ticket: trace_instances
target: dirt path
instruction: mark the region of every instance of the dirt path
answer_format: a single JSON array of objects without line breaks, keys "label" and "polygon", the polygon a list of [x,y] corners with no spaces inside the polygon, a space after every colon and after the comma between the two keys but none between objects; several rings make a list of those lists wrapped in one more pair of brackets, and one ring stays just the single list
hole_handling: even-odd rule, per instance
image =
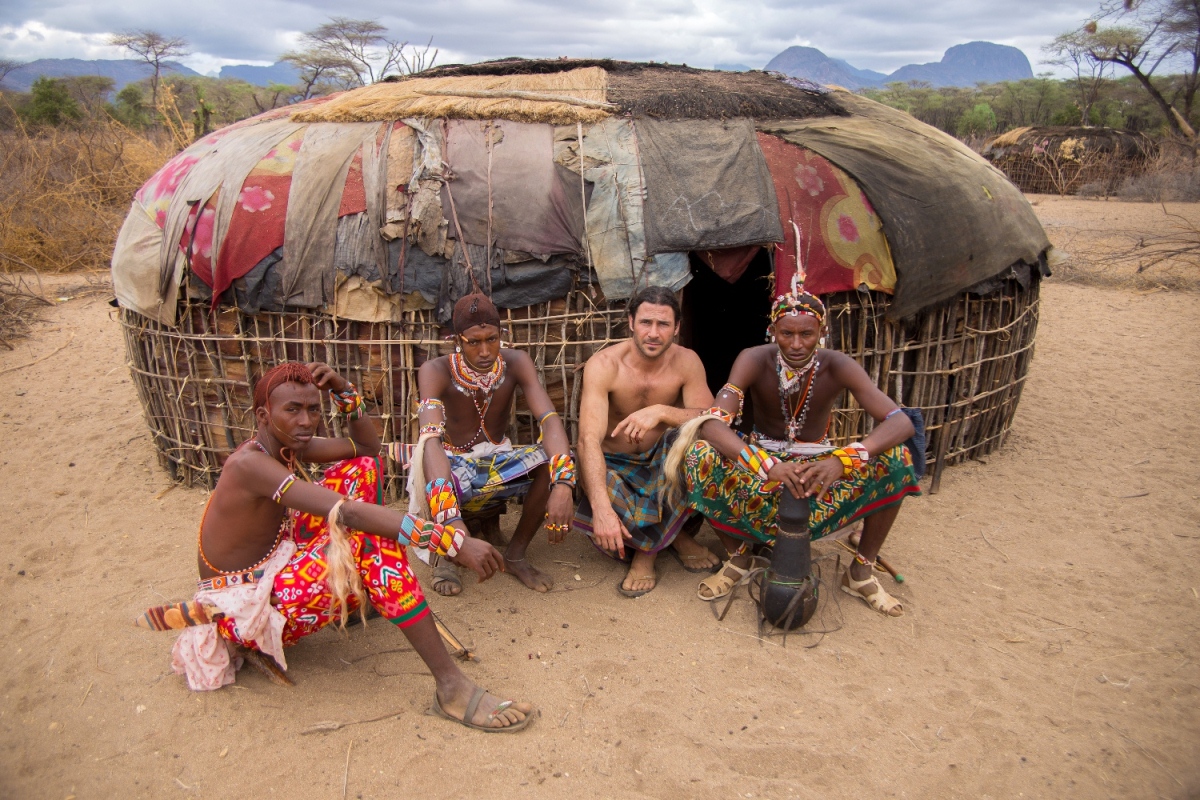
[{"label": "dirt path", "polygon": [[[888,620],[832,589],[829,561],[817,625],[838,629],[827,635],[756,641],[750,602],[739,598],[722,624],[694,596],[695,578],[664,558],[656,591],[633,602],[616,595],[620,571],[576,536],[557,549],[536,542],[530,553],[559,583],[554,594],[537,597],[504,575],[453,600],[434,598],[435,608],[483,657],[465,670],[484,685],[537,702],[543,716],[517,738],[481,735],[425,715],[434,687],[402,636],[381,622],[342,636],[326,630],[288,651],[295,689],[278,688],[250,670],[223,691],[194,695],[167,668],[171,636],[134,629],[130,621],[148,605],[186,596],[195,574],[194,545],[204,491],[172,487],[156,462],[124,361],[121,335],[101,296],[61,302],[15,352],[0,352],[0,475],[6,520],[0,533],[0,797],[220,797],[249,792],[279,797],[362,797],[654,797],[659,798],[949,796],[1188,797],[1200,793],[1200,531],[1200,469],[1190,450],[1199,439],[1200,305],[1195,294],[1107,289],[1050,282],[1045,287],[1038,350],[1012,438],[998,455],[945,472],[940,493],[907,502],[884,553],[905,575],[906,616]],[[316,722],[368,720],[394,711],[397,717],[304,736]]]}]

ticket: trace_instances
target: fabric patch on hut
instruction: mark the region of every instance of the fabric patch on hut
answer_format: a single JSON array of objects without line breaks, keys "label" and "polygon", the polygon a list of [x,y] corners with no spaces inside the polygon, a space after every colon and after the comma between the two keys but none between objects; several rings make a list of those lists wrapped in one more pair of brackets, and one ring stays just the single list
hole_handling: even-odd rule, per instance
[{"label": "fabric patch on hut", "polygon": [[815,151],[854,177],[880,215],[899,277],[889,318],[903,318],[954,296],[1020,262],[1034,265],[1051,245],[1023,194],[1001,173],[955,139],[901,112],[837,89],[837,100],[854,115],[847,118],[760,123],[760,129],[795,144]]},{"label": "fabric patch on hut", "polygon": [[[759,143],[774,181],[784,237],[775,257],[775,288],[779,295],[788,290],[800,259],[807,273],[806,289],[815,294],[854,290],[862,286],[892,294],[896,283],[896,273],[881,221],[863,192],[851,177],[815,152],[760,133]],[[797,232],[800,240],[797,253]]]},{"label": "fabric patch on hut", "polygon": [[650,254],[701,249],[715,249],[779,241],[783,239],[774,187],[765,161],[756,140],[751,119],[718,120],[659,121],[646,118],[634,121],[646,184],[645,219],[647,249]]},{"label": "fabric patch on hut", "polygon": [[292,117],[299,122],[331,122],[376,121],[411,117],[459,119],[500,119],[557,124],[597,122],[617,108],[606,103],[607,73],[598,67],[586,67],[557,73],[480,76],[422,77],[380,82],[345,94],[320,106],[299,112]]},{"label": "fabric patch on hut", "polygon": [[165,297],[159,293],[159,272],[158,257],[163,237],[162,232],[151,216],[138,201],[134,200],[117,238],[112,259],[113,291],[120,304],[160,323],[173,326],[176,322],[179,281],[174,274],[168,284]]},{"label": "fabric patch on hut", "polygon": [[586,213],[586,227],[591,260],[606,298],[614,300],[628,298],[639,286],[665,286],[675,291],[683,287],[691,277],[686,253],[663,253],[653,256],[647,253],[643,213],[645,192],[636,133],[631,119],[610,118],[588,129],[583,140],[584,177],[593,186]]},{"label": "fabric patch on hut", "polygon": [[443,188],[443,211],[451,211],[451,224],[461,226],[462,239],[474,245],[487,246],[489,231],[492,243],[499,248],[547,256],[554,253],[581,253],[583,206],[578,176],[558,165],[553,158],[554,127],[506,121],[449,120],[444,153],[453,177]]}]

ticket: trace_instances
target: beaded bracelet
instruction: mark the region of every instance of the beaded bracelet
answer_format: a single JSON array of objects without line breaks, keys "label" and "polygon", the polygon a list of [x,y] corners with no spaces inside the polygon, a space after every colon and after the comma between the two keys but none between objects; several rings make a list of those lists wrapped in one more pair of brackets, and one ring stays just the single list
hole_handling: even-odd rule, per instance
[{"label": "beaded bracelet", "polygon": [[744,405],[744,391],[731,383],[726,383],[718,393],[718,397],[723,394],[727,394],[735,396],[738,402],[738,409],[734,419],[735,423],[740,424],[742,417]]},{"label": "beaded bracelet", "polygon": [[462,531],[455,530],[452,526],[439,524],[421,519],[406,512],[402,520],[401,529],[397,534],[397,542],[429,550],[441,556],[454,557],[459,551],[466,537]]},{"label": "beaded bracelet", "polygon": [[427,483],[425,488],[433,522],[445,525],[448,521],[461,517],[455,490],[451,481],[443,478],[437,478]]},{"label": "beaded bracelet", "polygon": [[419,430],[419,435],[423,436],[431,434],[439,438],[444,438],[445,432],[445,424],[440,422],[438,423],[432,423],[422,426]]},{"label": "beaded bracelet", "polygon": [[273,494],[272,499],[276,504],[281,504],[283,495],[292,485],[295,482],[296,478],[294,474],[288,474],[281,482]]},{"label": "beaded bracelet", "polygon": [[734,423],[734,415],[728,411],[718,406],[714,405],[703,412],[700,416],[705,416],[717,419],[727,425],[732,426]]},{"label": "beaded bracelet", "polygon": [[574,488],[576,484],[577,477],[575,461],[570,453],[552,455],[549,459],[549,467],[551,483],[556,485],[562,483]]},{"label": "beaded bracelet", "polygon": [[337,413],[349,421],[363,418],[365,410],[362,398],[352,383],[348,383],[346,389],[340,392],[329,391],[330,397]]},{"label": "beaded bracelet", "polygon": [[860,442],[854,442],[844,447],[832,451],[832,455],[840,460],[843,466],[843,476],[848,477],[854,474],[866,464],[870,457],[869,452]]},{"label": "beaded bracelet", "polygon": [[756,475],[764,481],[769,480],[768,476],[771,469],[781,462],[762,449],[748,444],[740,452],[737,459],[737,465],[743,469]]}]

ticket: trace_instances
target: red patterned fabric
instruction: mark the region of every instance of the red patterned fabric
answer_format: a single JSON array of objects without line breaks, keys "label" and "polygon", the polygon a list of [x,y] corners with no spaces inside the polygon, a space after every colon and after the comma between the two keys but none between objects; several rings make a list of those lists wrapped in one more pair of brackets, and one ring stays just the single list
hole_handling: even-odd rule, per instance
[{"label": "red patterned fabric", "polygon": [[756,134],[776,189],[785,241],[777,248],[775,262],[775,290],[778,295],[789,291],[797,263],[796,229],[800,232],[800,256],[807,272],[805,290],[814,295],[853,290],[860,286],[893,294],[896,283],[896,272],[880,219],[869,201],[852,177],[816,153],[761,132]]},{"label": "red patterned fabric", "polygon": [[[329,533],[325,518],[301,512],[292,512],[292,535],[297,544],[297,552],[275,577],[272,604],[286,619],[282,638],[285,645],[289,645],[337,620],[341,616],[332,609],[333,599],[324,581],[328,570],[324,555]],[[351,531],[350,541],[352,552],[370,602],[388,620],[402,628],[414,624],[429,613],[421,587],[409,567],[405,548],[393,539]],[[378,467],[375,458],[363,457],[340,462],[327,470],[321,484],[354,500],[376,503],[378,490]],[[223,618],[217,622],[219,634],[234,642],[256,648],[256,642],[242,640],[231,618]],[[347,599],[351,612],[358,609],[358,600],[352,596]]]}]

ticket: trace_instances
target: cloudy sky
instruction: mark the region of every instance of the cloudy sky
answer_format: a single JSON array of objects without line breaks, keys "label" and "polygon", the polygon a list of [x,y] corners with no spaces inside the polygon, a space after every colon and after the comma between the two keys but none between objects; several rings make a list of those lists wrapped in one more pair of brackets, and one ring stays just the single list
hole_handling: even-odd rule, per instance
[{"label": "cloudy sky", "polygon": [[122,58],[122,52],[105,44],[108,33],[126,29],[150,29],[187,39],[194,53],[182,61],[203,74],[236,63],[268,64],[297,43],[298,35],[337,14],[380,21],[398,39],[423,43],[431,37],[440,51],[438,63],[468,62],[513,55],[536,57],[573,56],[667,61],[709,67],[716,63],[739,63],[758,68],[790,45],[807,45],[859,67],[889,72],[905,64],[938,61],[948,46],[981,39],[1022,48],[1038,73],[1042,46],[1057,34],[1079,26],[1099,5],[1100,0],[841,0],[419,0],[360,0],[353,4],[303,0],[118,0],[0,0],[0,56],[25,61],[43,57]]}]

